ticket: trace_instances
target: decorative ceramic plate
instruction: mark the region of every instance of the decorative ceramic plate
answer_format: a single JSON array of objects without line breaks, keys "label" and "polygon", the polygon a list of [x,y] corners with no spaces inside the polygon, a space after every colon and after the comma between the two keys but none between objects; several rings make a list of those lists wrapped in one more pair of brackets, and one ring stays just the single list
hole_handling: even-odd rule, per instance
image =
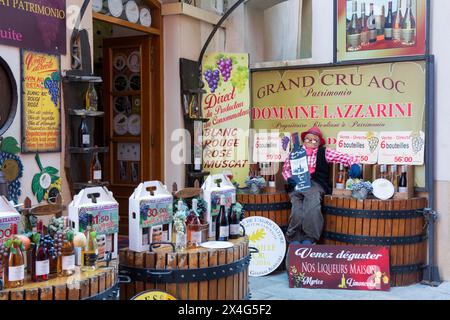
[{"label": "decorative ceramic plate", "polygon": [[131,90],[133,90],[137,91],[141,89],[141,81],[140,74],[138,73],[133,73],[129,78],[129,86]]},{"label": "decorative ceramic plate", "polygon": [[121,16],[124,8],[123,9],[123,4],[122,0],[108,0],[108,4],[109,12],[112,16],[117,18]]},{"label": "decorative ceramic plate", "polygon": [[381,200],[387,200],[393,197],[395,192],[395,189],[393,185],[389,180],[383,179],[378,179],[372,183],[373,189],[373,193],[375,197]]},{"label": "decorative ceramic plate", "polygon": [[129,85],[128,80],[128,79],[125,75],[119,74],[121,75],[116,75],[114,79],[114,90],[121,92],[127,90]]},{"label": "decorative ceramic plate", "polygon": [[128,119],[126,115],[122,114],[119,114],[114,117],[114,132],[119,135],[125,135],[128,131]]},{"label": "decorative ceramic plate", "polygon": [[201,245],[202,247],[210,249],[224,249],[231,248],[234,246],[233,243],[226,241],[207,241],[209,242],[201,243]]},{"label": "decorative ceramic plate", "polygon": [[144,7],[140,9],[140,21],[141,25],[148,27],[150,27],[152,22],[152,20],[151,13],[149,8]]},{"label": "decorative ceramic plate", "polygon": [[135,51],[131,53],[128,58],[128,68],[133,72],[140,72],[141,65],[140,60],[140,53],[139,51]]},{"label": "decorative ceramic plate", "polygon": [[141,120],[140,116],[136,114],[132,114],[128,119],[128,129],[129,133],[136,136],[140,135],[141,131]]},{"label": "decorative ceramic plate", "polygon": [[120,71],[124,70],[127,65],[127,59],[126,55],[122,53],[119,53],[115,55],[113,59],[113,65],[116,70]]},{"label": "decorative ceramic plate", "polygon": [[131,103],[128,97],[123,96],[119,96],[114,98],[114,111],[117,113],[123,113],[130,114],[131,112],[131,107],[132,109]]}]

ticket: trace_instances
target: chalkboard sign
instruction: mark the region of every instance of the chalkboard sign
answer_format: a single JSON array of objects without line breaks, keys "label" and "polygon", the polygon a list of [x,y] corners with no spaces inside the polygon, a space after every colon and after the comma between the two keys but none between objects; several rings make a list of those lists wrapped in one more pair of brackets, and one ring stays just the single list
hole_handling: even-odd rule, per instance
[{"label": "chalkboard sign", "polygon": [[15,80],[9,67],[5,61],[0,57],[0,119],[0,135],[4,134],[11,125],[14,119],[16,113],[17,103],[17,88]]}]

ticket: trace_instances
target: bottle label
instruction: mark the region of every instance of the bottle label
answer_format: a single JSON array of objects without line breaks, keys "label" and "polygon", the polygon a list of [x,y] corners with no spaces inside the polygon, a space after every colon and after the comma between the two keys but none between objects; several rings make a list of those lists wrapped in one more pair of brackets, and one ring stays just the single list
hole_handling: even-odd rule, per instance
[{"label": "bottle label", "polygon": [[46,260],[42,261],[36,261],[36,276],[40,276],[47,275],[49,274],[50,268],[49,260]]},{"label": "bottle label", "polygon": [[202,232],[200,231],[191,231],[190,237],[190,241],[191,243],[195,243],[200,244],[202,241]]},{"label": "bottle label", "polygon": [[68,256],[62,256],[62,269],[65,270],[71,270],[75,269],[75,255],[70,255]]},{"label": "bottle label", "polygon": [[271,188],[275,188],[276,186],[276,182],[274,181],[269,181],[269,187]]},{"label": "bottle label", "polygon": [[220,238],[227,237],[229,237],[230,231],[230,230],[229,226],[222,226],[220,227],[219,236]]},{"label": "bottle label", "polygon": [[345,187],[344,183],[337,183],[336,185],[336,189],[343,190],[341,189],[345,189]]},{"label": "bottle label", "polygon": [[393,36],[393,29],[391,28],[386,28],[385,31],[385,38],[392,38]]},{"label": "bottle label", "polygon": [[415,29],[402,29],[402,34],[403,42],[410,44],[414,43]]},{"label": "bottle label", "polygon": [[347,35],[347,40],[350,47],[355,49],[360,47],[361,39],[361,34],[356,34],[352,35]]},{"label": "bottle label", "polygon": [[230,235],[239,235],[240,233],[240,225],[238,224],[231,224],[230,227]]},{"label": "bottle label", "polygon": [[87,266],[95,266],[98,258],[98,254],[96,253],[83,253],[83,257],[84,265]]},{"label": "bottle label", "polygon": [[100,170],[95,170],[93,176],[94,180],[101,180],[102,178],[102,171]]},{"label": "bottle label", "polygon": [[85,145],[89,145],[90,143],[90,135],[86,134],[83,134],[82,139],[82,144]]},{"label": "bottle label", "polygon": [[393,29],[393,39],[396,40],[400,41],[402,37],[401,34],[402,36],[402,32],[400,28],[396,28],[398,29]]},{"label": "bottle label", "polygon": [[8,270],[8,280],[11,281],[19,281],[24,280],[25,274],[25,267],[24,265],[20,265],[20,266],[13,267],[9,267]]},{"label": "bottle label", "polygon": [[408,192],[408,188],[406,187],[399,187],[398,190],[399,193],[407,193]]}]

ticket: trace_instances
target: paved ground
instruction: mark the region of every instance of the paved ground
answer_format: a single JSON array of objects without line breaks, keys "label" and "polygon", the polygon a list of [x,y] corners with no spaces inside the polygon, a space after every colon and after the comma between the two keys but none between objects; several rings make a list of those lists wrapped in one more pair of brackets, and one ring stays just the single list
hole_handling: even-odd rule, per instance
[{"label": "paved ground", "polygon": [[437,287],[424,286],[419,284],[413,286],[397,288],[393,288],[388,292],[351,291],[343,290],[327,290],[305,289],[289,289],[287,272],[276,272],[269,276],[256,278],[250,276],[250,288],[252,300],[450,300],[450,282],[446,282]]}]

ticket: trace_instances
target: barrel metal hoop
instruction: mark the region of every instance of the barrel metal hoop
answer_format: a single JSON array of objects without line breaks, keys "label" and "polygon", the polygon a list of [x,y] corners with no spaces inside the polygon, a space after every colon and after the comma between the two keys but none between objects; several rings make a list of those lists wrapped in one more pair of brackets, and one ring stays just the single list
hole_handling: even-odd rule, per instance
[{"label": "barrel metal hoop", "polygon": [[414,264],[412,265],[408,265],[392,266],[390,267],[390,271],[391,275],[394,274],[407,274],[419,272],[425,267],[421,264]]},{"label": "barrel metal hoop", "polygon": [[343,234],[326,231],[324,231],[322,236],[326,239],[334,241],[350,243],[351,244],[373,245],[380,246],[403,245],[415,244],[424,242],[427,238],[427,235],[424,234],[415,236],[395,237],[375,237],[369,236],[353,235]]},{"label": "barrel metal hoop", "polygon": [[117,300],[119,289],[119,280],[115,285],[108,289],[96,295],[83,299],[81,300]]},{"label": "barrel metal hoop", "polygon": [[121,264],[119,267],[119,273],[122,275],[128,276],[134,281],[140,281],[148,283],[183,283],[214,280],[234,275],[244,271],[247,269],[250,263],[251,256],[247,255],[246,257],[229,264],[222,265],[203,268],[191,269],[174,269],[170,270],[166,269],[159,269],[139,268]]},{"label": "barrel metal hoop", "polygon": [[291,209],[293,203],[289,202],[276,202],[274,203],[259,203],[243,204],[243,207],[245,211],[272,211],[287,210]]},{"label": "barrel metal hoop", "polygon": [[407,210],[395,210],[391,211],[377,210],[362,210],[343,208],[339,208],[327,206],[322,206],[322,213],[327,214],[338,216],[347,217],[357,218],[378,219],[394,219],[417,218],[424,216],[423,210],[419,209]]}]

